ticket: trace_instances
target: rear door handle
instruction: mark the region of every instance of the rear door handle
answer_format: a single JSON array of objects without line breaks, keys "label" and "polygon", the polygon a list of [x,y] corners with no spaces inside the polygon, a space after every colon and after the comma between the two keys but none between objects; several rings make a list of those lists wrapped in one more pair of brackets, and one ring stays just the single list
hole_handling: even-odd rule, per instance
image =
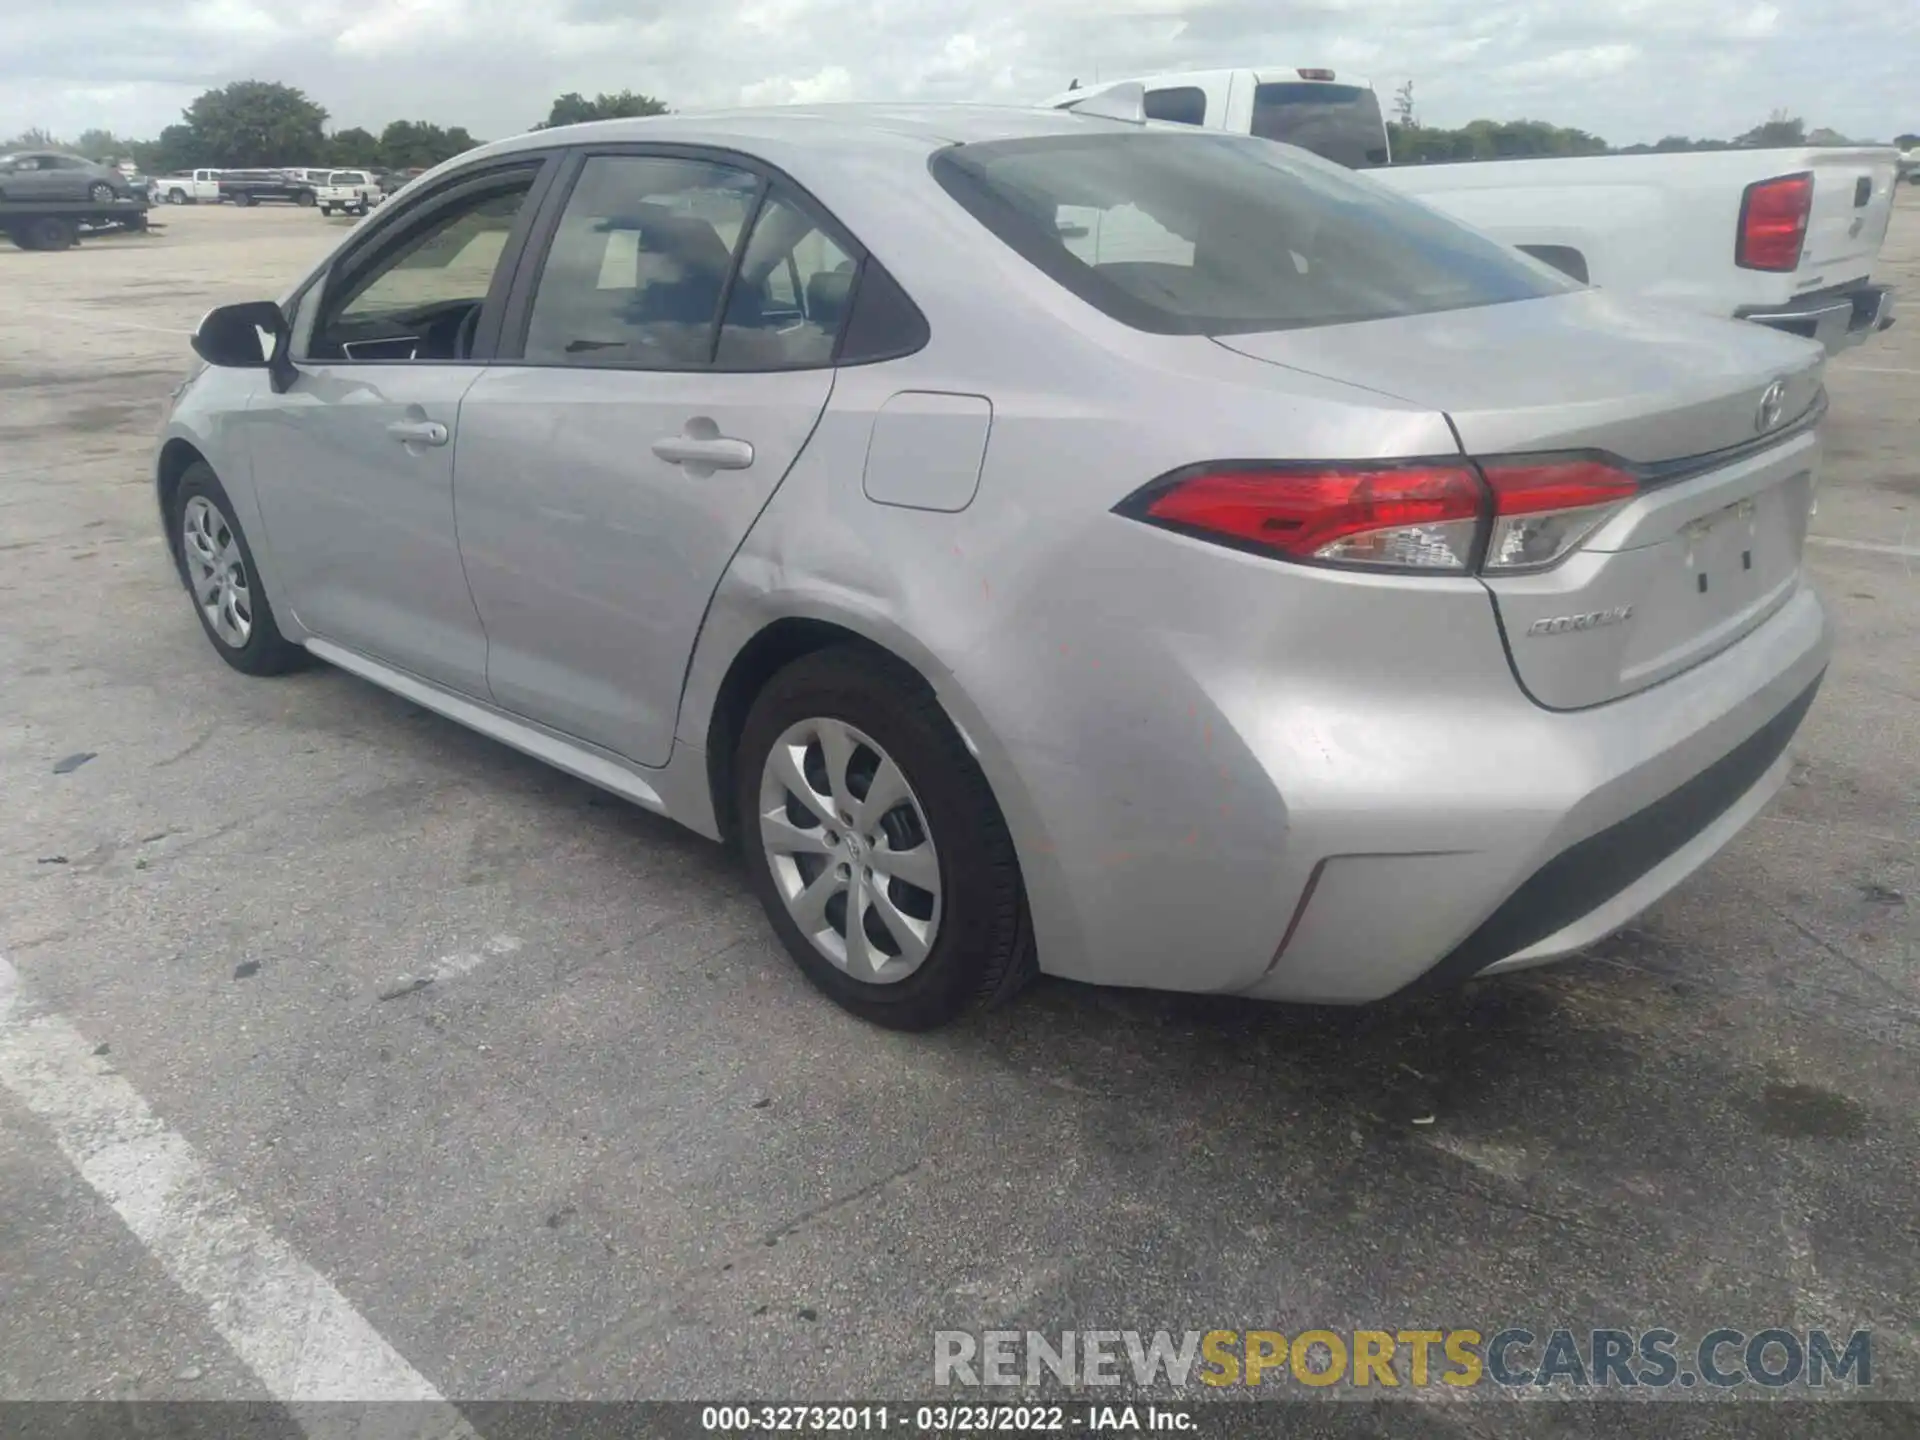
[{"label": "rear door handle", "polygon": [[654,454],[664,461],[694,470],[738,470],[748,468],[754,461],[753,445],[745,441],[726,437],[708,438],[681,434],[656,440],[651,447]]},{"label": "rear door handle", "polygon": [[436,446],[446,445],[450,436],[447,426],[439,422],[427,421],[404,421],[387,425],[387,434],[392,438],[403,443]]}]

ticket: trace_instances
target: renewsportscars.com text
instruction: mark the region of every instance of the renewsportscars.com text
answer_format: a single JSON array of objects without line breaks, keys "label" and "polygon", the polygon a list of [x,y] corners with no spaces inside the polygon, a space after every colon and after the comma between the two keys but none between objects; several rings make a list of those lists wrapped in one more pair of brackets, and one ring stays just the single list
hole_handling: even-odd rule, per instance
[{"label": "renewsportscars.com text", "polygon": [[1626,1388],[1847,1387],[1872,1386],[1872,1332],[1718,1328],[1689,1340],[1670,1328],[1583,1330],[1510,1326],[1494,1329],[1305,1330],[1290,1335],[1274,1330],[1155,1331],[937,1331],[933,1355],[935,1384],[962,1387],[1171,1387],[1338,1386],[1391,1388],[1552,1387],[1586,1391]]}]

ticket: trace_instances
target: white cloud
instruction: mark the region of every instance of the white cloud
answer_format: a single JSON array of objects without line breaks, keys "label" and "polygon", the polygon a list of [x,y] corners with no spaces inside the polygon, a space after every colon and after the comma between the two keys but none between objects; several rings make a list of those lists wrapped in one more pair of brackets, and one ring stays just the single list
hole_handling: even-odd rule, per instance
[{"label": "white cloud", "polygon": [[173,12],[140,0],[37,0],[11,7],[0,55],[0,137],[35,124],[68,136],[97,125],[132,134],[155,134],[201,89],[245,77],[300,85],[341,124],[377,128],[393,118],[426,119],[492,137],[525,129],[561,91],[644,90],[681,109],[825,99],[1040,99],[1078,78],[1233,65],[1324,65],[1369,78],[1384,94],[1410,77],[1428,123],[1525,116],[1578,126],[1623,144],[1678,133],[1725,136],[1749,128],[1778,106],[1849,134],[1884,137],[1920,126],[1911,7],[1874,0],[1529,0],[1011,0],[512,0],[300,0],[195,0]]}]

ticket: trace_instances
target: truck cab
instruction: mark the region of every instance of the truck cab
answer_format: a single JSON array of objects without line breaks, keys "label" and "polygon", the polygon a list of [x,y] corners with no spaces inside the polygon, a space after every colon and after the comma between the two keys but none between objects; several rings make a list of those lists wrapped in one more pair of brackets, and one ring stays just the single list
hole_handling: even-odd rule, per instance
[{"label": "truck cab", "polygon": [[1140,84],[1144,91],[1147,118],[1255,136],[1294,145],[1355,170],[1383,166],[1392,161],[1389,140],[1379,99],[1368,81],[1322,68],[1267,67],[1172,73],[1074,87],[1043,102],[1048,108],[1066,108],[1124,84]]}]

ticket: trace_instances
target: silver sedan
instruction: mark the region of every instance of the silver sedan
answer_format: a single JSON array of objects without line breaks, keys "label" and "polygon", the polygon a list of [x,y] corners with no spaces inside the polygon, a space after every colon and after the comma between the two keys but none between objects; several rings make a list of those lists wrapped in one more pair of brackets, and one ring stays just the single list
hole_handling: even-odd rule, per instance
[{"label": "silver sedan", "polygon": [[264,676],[317,657],[739,849],[775,931],[819,988],[863,1017],[915,1029],[1010,995],[1036,970],[1100,983],[1347,1003],[1571,955],[1627,921],[1719,850],[1772,796],[1827,661],[1828,624],[1800,569],[1824,400],[1817,348],[1755,326],[1642,309],[1587,288],[1370,181],[1280,144],[1083,114],[966,107],[830,107],[621,121],[546,131],[487,146],[415,181],[283,298],[210,313],[193,341],[202,362],[167,416],[154,470],[165,531],[207,637],[228,664]]}]

